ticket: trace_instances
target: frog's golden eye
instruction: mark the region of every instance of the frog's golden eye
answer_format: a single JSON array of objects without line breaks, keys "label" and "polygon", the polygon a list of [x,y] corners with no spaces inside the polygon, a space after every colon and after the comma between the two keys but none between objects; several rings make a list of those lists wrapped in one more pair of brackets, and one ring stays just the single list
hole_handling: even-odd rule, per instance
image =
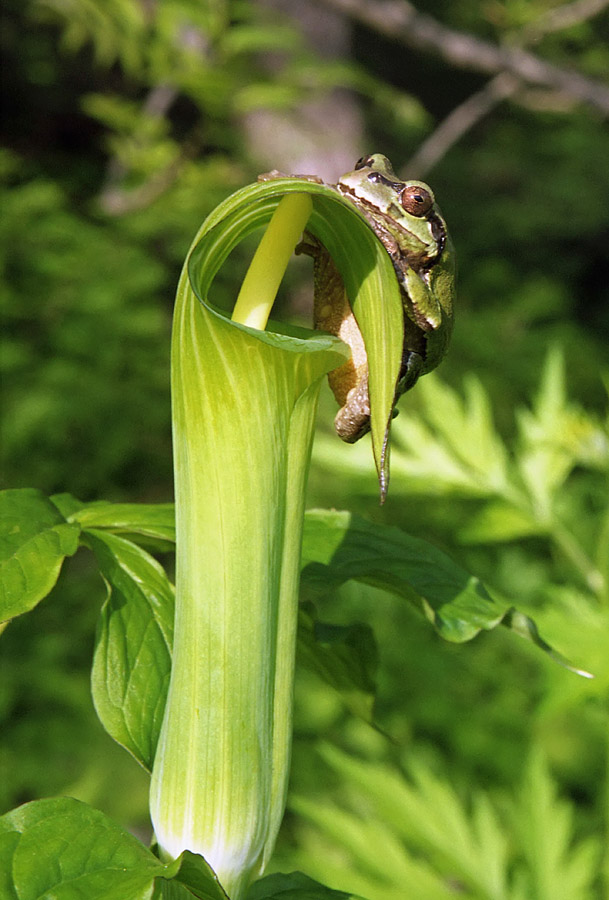
[{"label": "frog's golden eye", "polygon": [[373,165],[374,161],[372,156],[364,156],[359,159],[355,165],[354,169],[358,170],[365,167],[369,167]]},{"label": "frog's golden eye", "polygon": [[429,191],[417,185],[406,185],[401,192],[400,197],[400,202],[405,211],[416,217],[421,217],[427,214],[433,205],[433,198]]}]

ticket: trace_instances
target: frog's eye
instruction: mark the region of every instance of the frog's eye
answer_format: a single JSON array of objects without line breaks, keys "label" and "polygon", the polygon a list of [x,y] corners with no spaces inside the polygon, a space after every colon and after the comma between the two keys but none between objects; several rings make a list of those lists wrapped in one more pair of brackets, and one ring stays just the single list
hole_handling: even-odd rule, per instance
[{"label": "frog's eye", "polygon": [[358,170],[365,167],[369,167],[373,165],[374,161],[372,156],[364,156],[359,159],[355,165],[354,169]]},{"label": "frog's eye", "polygon": [[433,205],[433,198],[429,191],[417,185],[406,185],[403,189],[400,195],[400,202],[405,211],[416,217],[421,217],[427,214]]}]

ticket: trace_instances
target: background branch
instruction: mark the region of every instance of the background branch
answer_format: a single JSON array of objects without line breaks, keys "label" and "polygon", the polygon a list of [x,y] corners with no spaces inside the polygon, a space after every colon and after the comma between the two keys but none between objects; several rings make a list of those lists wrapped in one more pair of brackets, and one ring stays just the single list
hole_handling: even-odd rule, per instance
[{"label": "background branch", "polygon": [[609,7],[609,0],[574,0],[574,2],[567,3],[562,6],[547,11],[523,29],[523,33],[526,43],[539,39],[543,35],[567,28],[593,17]]},{"label": "background branch", "polygon": [[468,34],[448,28],[431,17],[418,12],[407,0],[377,0],[373,3],[368,0],[320,0],[326,4],[373,28],[378,32],[415,49],[434,52],[456,67],[494,75],[507,72],[531,84],[561,90],[572,98],[589,104],[605,114],[609,114],[609,89],[602,84],[573,71],[567,71],[544,61],[532,53],[517,47],[501,47]]},{"label": "background branch", "polygon": [[[517,93],[525,85],[523,80],[507,72],[502,72],[489,81],[482,90],[475,93],[453,110],[422,144],[404,167],[410,177],[424,177],[462,136],[488,114],[501,102]],[[536,20],[523,28],[520,34],[520,43],[524,44],[540,39],[545,33],[559,30],[571,26],[596,15],[609,5],[608,0],[576,0],[542,15]]]},{"label": "background branch", "polygon": [[521,80],[508,73],[501,73],[487,83],[483,89],[473,94],[465,101],[457,106],[429,136],[426,140],[421,143],[417,151],[404,167],[410,177],[422,177],[439,162],[452,146],[460,140],[462,136],[495,108],[500,102],[516,93],[522,84]]}]

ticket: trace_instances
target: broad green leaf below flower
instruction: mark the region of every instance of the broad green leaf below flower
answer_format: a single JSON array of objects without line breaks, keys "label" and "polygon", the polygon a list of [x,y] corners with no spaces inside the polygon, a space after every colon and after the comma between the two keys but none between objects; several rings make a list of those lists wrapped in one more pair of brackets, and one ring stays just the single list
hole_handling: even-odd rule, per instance
[{"label": "broad green leaf below flower", "polygon": [[395,527],[373,524],[353,514],[336,510],[308,510],[303,534],[302,581],[312,595],[326,595],[350,579],[381,588],[406,600],[425,615],[444,639],[458,643],[470,640],[480,633],[502,625],[534,644],[561,665],[586,678],[592,677],[589,672],[574,667],[542,639],[533,620],[515,609],[512,603],[494,592],[490,592],[477,577],[466,572],[441,550]]},{"label": "broad green leaf below flower", "polygon": [[101,528],[135,541],[143,545],[159,551],[172,549],[175,542],[175,519],[173,503],[158,504],[112,503],[105,501],[98,501],[84,506],[69,517],[70,521],[77,523],[84,529]]},{"label": "broad green leaf below flower", "polygon": [[149,770],[152,766],[163,716],[171,668],[174,619],[174,595],[173,588],[160,564],[144,550],[122,537],[96,529],[89,529],[84,534],[85,541],[95,555],[101,573],[108,586],[108,596],[100,613],[92,672],[92,692],[97,713],[107,732]]},{"label": "broad green leaf below flower", "polygon": [[499,624],[511,606],[506,602],[492,597],[478,579],[468,574],[437,548],[394,527],[374,525],[348,512],[319,510],[307,513],[303,542],[303,581],[311,592],[322,595],[332,591],[349,579],[359,580],[394,593],[411,602],[428,617],[443,638],[458,642],[470,640],[483,629],[492,629]]},{"label": "broad green leaf below flower", "polygon": [[30,802],[13,810],[0,818],[0,897],[4,900],[32,900],[43,897],[55,900],[151,900],[155,886],[154,897],[206,900],[228,900],[212,871],[202,858],[187,852],[171,863],[164,864],[136,838],[99,811],[73,798],[61,797]]},{"label": "broad green leaf below flower", "polygon": [[29,802],[0,818],[0,896],[9,900],[22,900],[45,897],[64,900],[148,900],[156,877],[168,870],[142,843],[100,812],[70,797]]},{"label": "broad green leaf below flower", "polygon": [[73,555],[77,551],[80,528],[67,522],[52,503],[39,491],[32,489],[17,489],[0,492],[0,622],[6,621],[31,609],[44,598],[55,584],[65,557]]},{"label": "broad green leaf below flower", "polygon": [[533,620],[515,609],[511,603],[494,592],[490,592],[478,578],[468,574],[437,548],[394,527],[373,524],[350,513],[331,510],[309,510],[306,517],[303,536],[302,581],[313,595],[326,595],[351,578],[381,588],[410,602],[431,621],[438,633],[446,640],[460,642],[471,640],[480,632],[502,625],[534,644],[561,665],[584,677],[592,677],[588,671],[574,667],[542,639]]}]

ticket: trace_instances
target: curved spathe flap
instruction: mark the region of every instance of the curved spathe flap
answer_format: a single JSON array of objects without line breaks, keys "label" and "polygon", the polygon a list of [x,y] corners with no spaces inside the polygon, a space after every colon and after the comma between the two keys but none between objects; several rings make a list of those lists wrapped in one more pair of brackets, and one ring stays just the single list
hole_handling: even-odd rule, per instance
[{"label": "curved spathe flap", "polygon": [[302,192],[311,195],[314,208],[307,227],[327,248],[342,275],[351,304],[363,336],[368,356],[372,444],[383,499],[386,492],[388,480],[388,438],[396,384],[401,363],[403,336],[403,311],[400,291],[389,256],[366,221],[355,208],[332,187],[295,177],[276,179],[247,186],[229,197],[212,212],[199,231],[188,255],[182,279],[187,278],[194,293],[209,312],[267,344],[286,351],[313,352],[337,347],[342,342],[322,332],[298,328],[271,320],[263,332],[232,321],[208,301],[209,289],[217,273],[235,246],[249,234],[269,221],[281,198],[286,194]]}]

